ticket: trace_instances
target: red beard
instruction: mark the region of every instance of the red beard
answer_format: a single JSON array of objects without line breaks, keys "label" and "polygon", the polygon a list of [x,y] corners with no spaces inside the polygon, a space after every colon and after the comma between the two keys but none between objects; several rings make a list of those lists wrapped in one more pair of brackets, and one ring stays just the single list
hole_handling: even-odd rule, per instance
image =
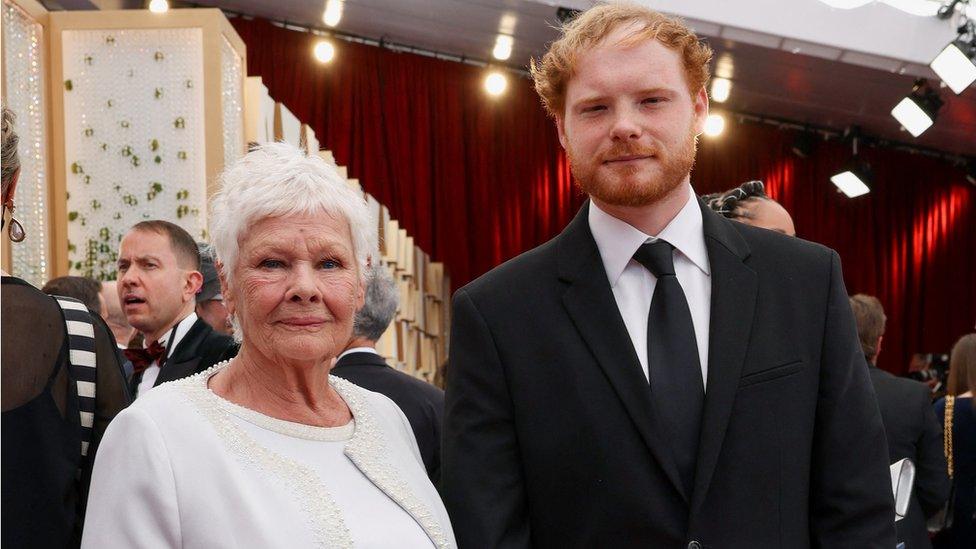
[{"label": "red beard", "polygon": [[[587,194],[605,204],[626,207],[640,207],[655,203],[678,187],[690,173],[694,165],[697,145],[697,138],[692,128],[680,148],[668,151],[657,145],[644,146],[629,142],[616,144],[593,159],[582,159],[567,147],[571,170],[577,185]],[[604,161],[623,156],[652,156],[652,160],[639,161],[654,163],[655,166],[628,165],[617,167],[605,165]]]}]

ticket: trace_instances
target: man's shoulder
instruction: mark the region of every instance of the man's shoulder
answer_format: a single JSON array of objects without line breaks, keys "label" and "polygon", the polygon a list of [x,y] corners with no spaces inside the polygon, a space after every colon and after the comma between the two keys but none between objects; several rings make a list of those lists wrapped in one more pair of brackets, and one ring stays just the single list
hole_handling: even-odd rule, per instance
[{"label": "man's shoulder", "polygon": [[422,402],[442,403],[444,399],[444,391],[422,380],[388,366],[381,366],[357,364],[343,364],[341,360],[333,370],[332,374],[349,381],[365,389],[383,394],[400,403],[400,399],[411,400]]},{"label": "man's shoulder", "polygon": [[509,294],[525,288],[527,283],[540,280],[547,274],[555,273],[556,265],[556,252],[560,235],[540,245],[506,261],[470,282],[457,291],[473,295],[491,295],[499,293]]},{"label": "man's shoulder", "polygon": [[928,386],[921,382],[906,378],[898,377],[891,373],[876,367],[870,367],[871,377],[878,399],[891,399],[902,408],[912,402],[929,404],[930,399],[930,392]]}]

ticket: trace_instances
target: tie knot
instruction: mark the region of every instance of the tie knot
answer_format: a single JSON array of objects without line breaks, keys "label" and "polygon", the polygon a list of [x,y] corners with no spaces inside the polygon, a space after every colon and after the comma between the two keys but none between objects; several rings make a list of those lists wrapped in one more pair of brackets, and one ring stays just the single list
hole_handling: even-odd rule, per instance
[{"label": "tie knot", "polygon": [[663,240],[658,240],[651,243],[646,243],[641,246],[634,255],[634,259],[641,264],[657,277],[667,276],[671,276],[675,275],[673,260],[673,254],[674,246]]}]

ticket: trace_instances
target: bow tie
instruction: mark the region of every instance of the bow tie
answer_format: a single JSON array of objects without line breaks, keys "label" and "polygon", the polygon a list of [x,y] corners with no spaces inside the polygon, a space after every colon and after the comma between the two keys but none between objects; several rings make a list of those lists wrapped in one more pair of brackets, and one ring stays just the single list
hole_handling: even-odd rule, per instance
[{"label": "bow tie", "polygon": [[148,348],[131,348],[123,350],[124,355],[133,365],[133,374],[136,375],[141,373],[153,363],[158,361],[161,368],[166,360],[166,348],[157,341],[151,344]]}]

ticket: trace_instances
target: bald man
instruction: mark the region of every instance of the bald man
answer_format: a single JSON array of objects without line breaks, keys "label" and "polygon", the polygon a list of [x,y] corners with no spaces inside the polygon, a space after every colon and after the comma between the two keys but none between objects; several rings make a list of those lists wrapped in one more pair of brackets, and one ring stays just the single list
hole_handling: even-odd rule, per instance
[{"label": "bald man", "polygon": [[791,236],[796,236],[796,230],[791,216],[785,208],[766,194],[763,181],[753,180],[725,192],[702,196],[703,201],[713,210],[726,217],[749,225],[779,232]]}]

